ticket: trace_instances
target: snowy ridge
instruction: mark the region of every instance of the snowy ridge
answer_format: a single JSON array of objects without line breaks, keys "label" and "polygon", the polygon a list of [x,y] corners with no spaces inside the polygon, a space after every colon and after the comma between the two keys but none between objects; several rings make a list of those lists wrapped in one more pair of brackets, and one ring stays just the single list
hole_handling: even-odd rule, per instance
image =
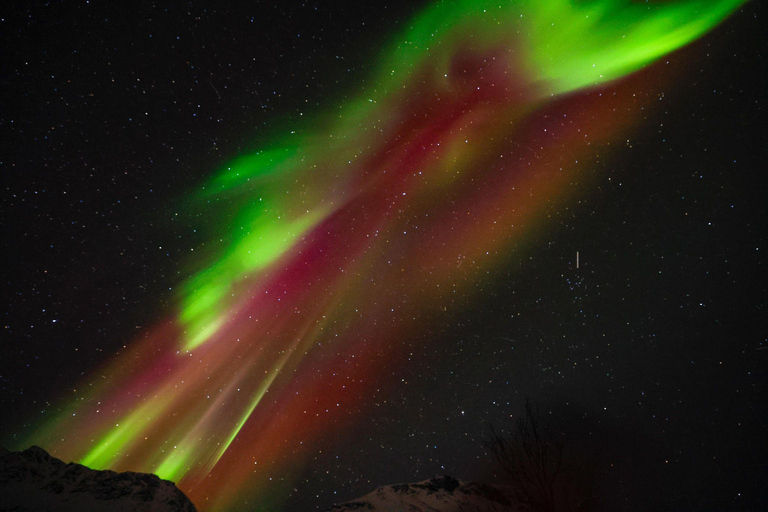
[{"label": "snowy ridge", "polygon": [[377,512],[499,512],[504,511],[521,512],[527,509],[515,500],[509,488],[456,480],[448,475],[416,483],[406,484],[398,484],[381,487],[359,499],[342,504],[334,505],[328,512],[368,511]]},{"label": "snowy ridge", "polygon": [[169,511],[192,512],[196,510],[191,501],[171,482],[159,479],[156,475],[132,472],[96,471],[79,464],[64,462],[50,455],[41,448],[34,446],[21,452],[11,452],[0,448],[0,510],[29,511],[54,510],[63,512],[74,511],[112,512],[135,511],[165,512]]}]

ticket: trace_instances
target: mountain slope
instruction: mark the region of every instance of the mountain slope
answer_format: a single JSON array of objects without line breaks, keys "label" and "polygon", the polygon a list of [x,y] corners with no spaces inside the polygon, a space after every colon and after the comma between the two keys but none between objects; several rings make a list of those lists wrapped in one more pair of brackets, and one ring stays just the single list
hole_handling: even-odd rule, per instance
[{"label": "mountain slope", "polygon": [[391,485],[378,488],[373,492],[356,500],[333,506],[329,512],[369,511],[369,512],[495,512],[507,511],[516,512],[527,510],[516,502],[509,488],[469,482],[462,482],[449,476],[442,476],[416,483]]},{"label": "mountain slope", "polygon": [[163,480],[152,474],[92,470],[79,464],[64,462],[50,455],[41,448],[34,446],[21,452],[11,452],[0,448],[0,510],[29,511],[55,510],[65,512],[73,511],[118,512],[138,510],[156,512],[195,512],[195,508],[189,499],[171,482]]}]

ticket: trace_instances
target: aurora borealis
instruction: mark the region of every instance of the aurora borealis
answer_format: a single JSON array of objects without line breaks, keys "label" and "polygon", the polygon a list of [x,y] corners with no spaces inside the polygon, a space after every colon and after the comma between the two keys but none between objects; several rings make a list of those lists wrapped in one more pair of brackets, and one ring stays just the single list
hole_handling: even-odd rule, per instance
[{"label": "aurora borealis", "polygon": [[[561,0],[492,2],[466,0],[428,5],[393,33],[363,80],[346,96],[332,96],[306,119],[276,122],[255,150],[225,159],[219,169],[182,199],[185,216],[202,216],[218,241],[196,249],[189,278],[167,284],[174,292],[170,313],[144,328],[116,354],[89,369],[75,397],[13,441],[21,446],[39,443],[62,459],[78,461],[93,468],[153,472],[176,483],[202,510],[285,510],[290,491],[330,438],[355,431],[373,396],[392,385],[392,369],[413,356],[413,347],[428,341],[446,317],[461,316],[473,301],[485,301],[498,271],[529,256],[559,209],[575,202],[601,179],[594,169],[643,124],[642,111],[656,106],[635,96],[640,88],[672,83],[685,73],[663,68],[656,61],[706,35],[743,4],[741,0],[650,2]],[[517,273],[532,272],[520,263]]]}]

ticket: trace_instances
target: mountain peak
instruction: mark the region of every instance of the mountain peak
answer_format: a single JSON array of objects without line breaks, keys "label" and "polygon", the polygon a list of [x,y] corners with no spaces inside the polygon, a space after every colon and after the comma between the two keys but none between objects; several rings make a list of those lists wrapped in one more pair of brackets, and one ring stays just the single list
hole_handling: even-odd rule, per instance
[{"label": "mountain peak", "polygon": [[116,512],[132,510],[143,510],[157,512],[195,512],[195,508],[189,499],[171,482],[163,480],[153,474],[129,472],[97,471],[75,463],[65,463],[38,446],[33,446],[21,452],[0,451],[0,510],[32,511],[37,510]]},{"label": "mountain peak", "polygon": [[344,512],[362,510],[374,512],[398,512],[404,510],[438,510],[442,512],[457,512],[467,510],[482,512],[512,511],[525,509],[515,499],[510,488],[499,486],[494,486],[473,482],[463,482],[447,475],[443,475],[419,482],[397,484],[380,487],[373,492],[358,499],[342,504],[334,505],[329,512]]},{"label": "mountain peak", "polygon": [[31,458],[37,460],[48,460],[53,458],[48,452],[39,446],[34,445],[21,452],[25,457]]}]

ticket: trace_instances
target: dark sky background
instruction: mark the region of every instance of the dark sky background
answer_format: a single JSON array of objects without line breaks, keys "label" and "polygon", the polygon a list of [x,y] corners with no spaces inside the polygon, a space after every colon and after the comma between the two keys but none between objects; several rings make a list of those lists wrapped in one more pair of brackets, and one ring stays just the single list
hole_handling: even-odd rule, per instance
[{"label": "dark sky background", "polygon": [[[677,74],[669,88],[638,91],[660,99],[614,156],[593,165],[599,177],[576,198],[552,211],[550,220],[511,267],[494,269],[494,286],[469,300],[464,314],[445,319],[427,340],[406,340],[414,353],[371,400],[352,432],[344,432],[349,451],[311,463],[288,501],[289,510],[309,510],[352,499],[387,483],[422,480],[444,472],[462,479],[495,479],[491,461],[481,442],[489,422],[500,426],[522,410],[525,395],[538,403],[553,431],[565,434],[572,457],[593,468],[599,510],[759,510],[768,504],[768,413],[765,391],[768,363],[768,325],[766,307],[766,80],[764,16],[753,1],[711,34],[666,59]],[[328,98],[351,97],[370,72],[381,46],[423,2],[242,2],[242,7],[209,7],[205,3],[83,2],[8,2],[3,7],[2,111],[3,293],[4,317],[0,371],[0,433],[4,445],[54,411],[63,393],[171,308],[174,288],[190,275],[191,250],[217,234],[206,218],[184,211],[184,198],[229,159],[256,149],[279,120],[322,109]],[[575,252],[580,251],[581,269],[573,270]]]}]

